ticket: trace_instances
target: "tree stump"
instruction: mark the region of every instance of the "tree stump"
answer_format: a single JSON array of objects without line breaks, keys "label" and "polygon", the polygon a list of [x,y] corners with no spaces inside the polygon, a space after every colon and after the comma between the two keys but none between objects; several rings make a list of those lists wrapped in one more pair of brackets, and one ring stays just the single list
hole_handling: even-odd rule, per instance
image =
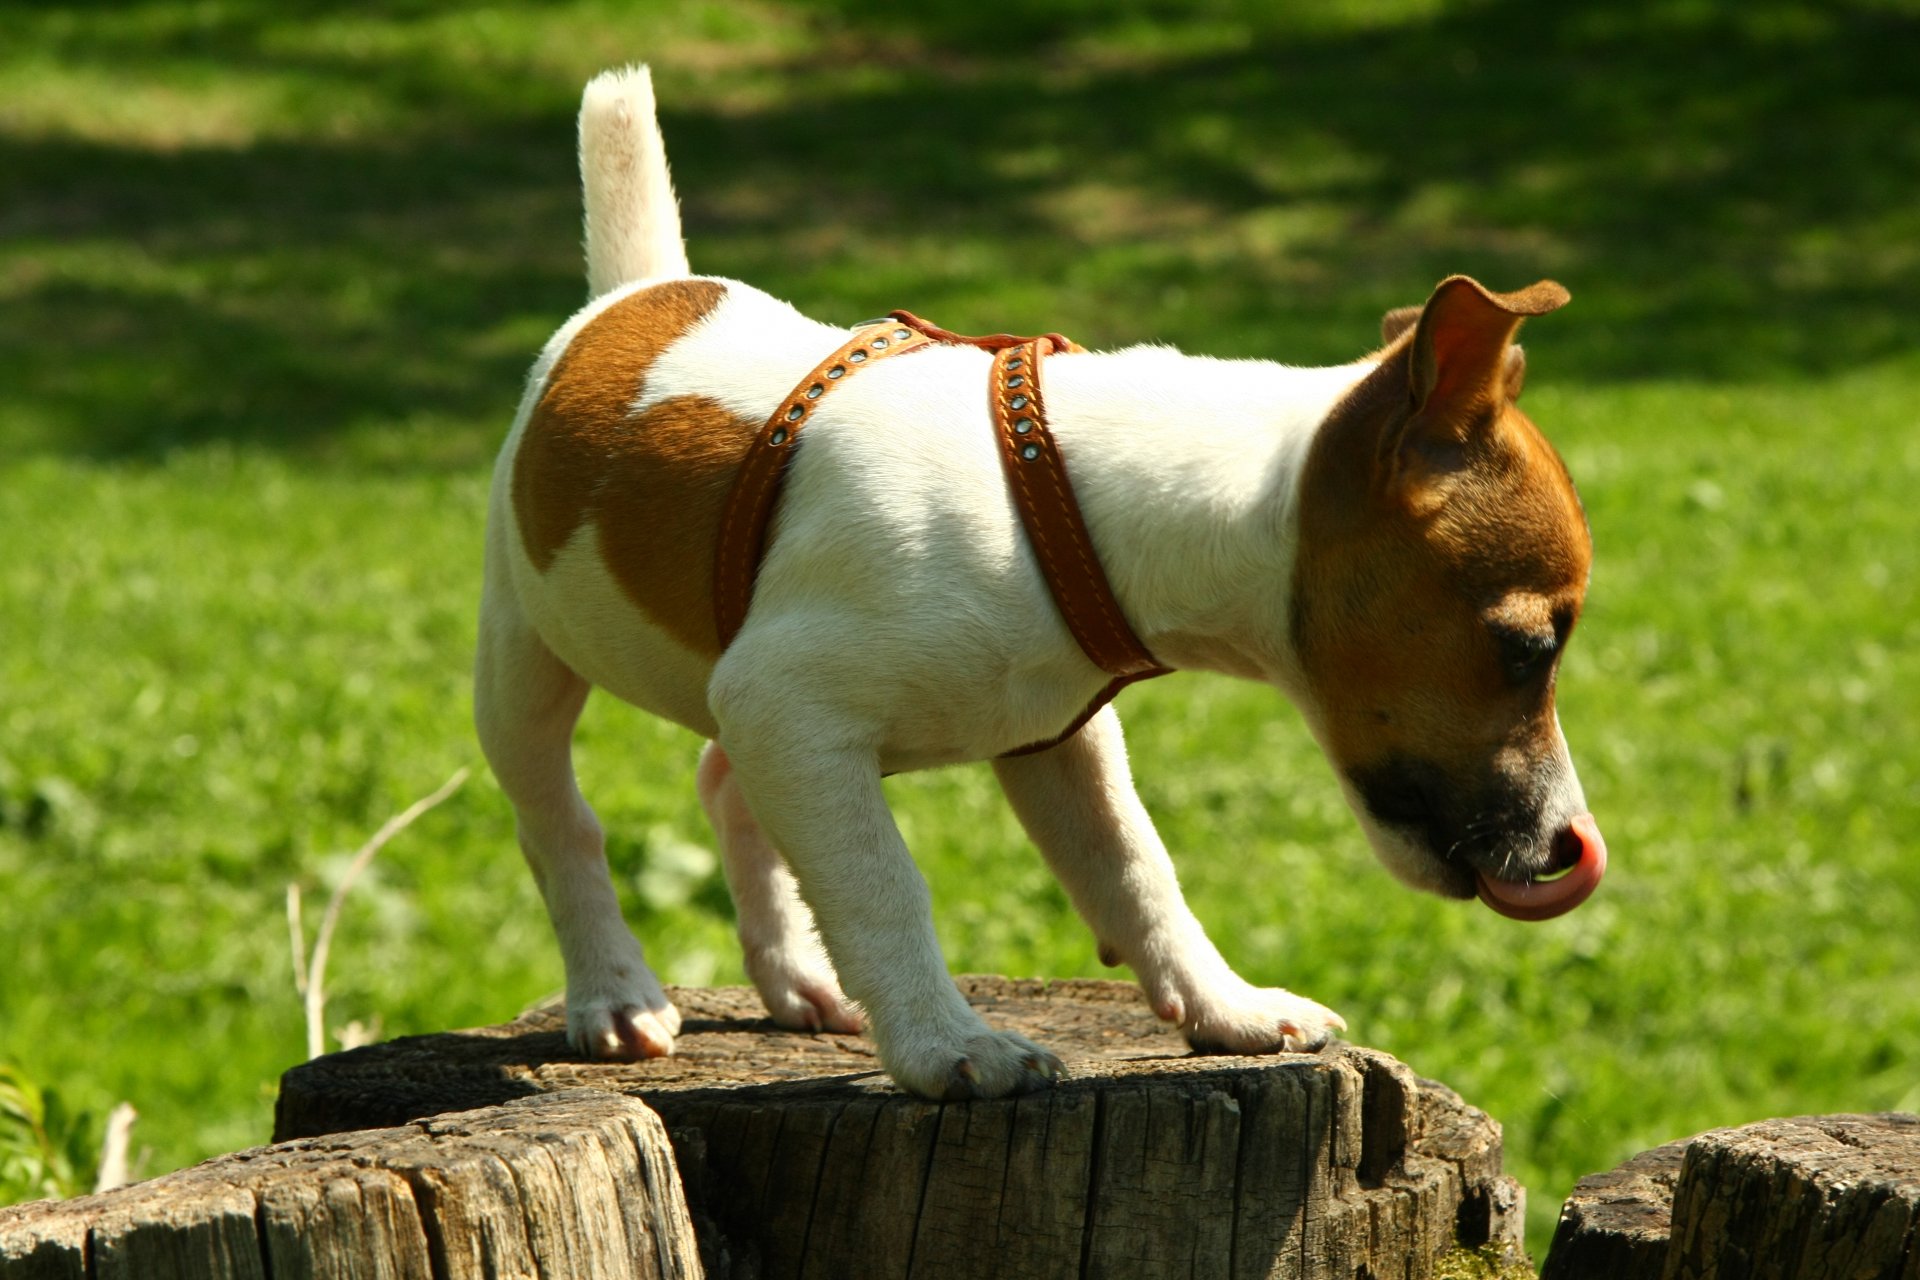
[{"label": "tree stump", "polygon": [[630,1280],[678,1280],[700,1274],[697,1248],[664,1129],[645,1105],[599,1091],[571,1090],[536,1095],[503,1105],[382,1128],[255,1148],[113,1192],[0,1210],[0,1280],[283,1280],[569,1276]]},{"label": "tree stump", "polygon": [[1803,1280],[1920,1280],[1920,1115],[1828,1115],[1775,1120],[1710,1132],[1639,1155],[1610,1173],[1582,1179],[1565,1206],[1541,1280],[1585,1280],[1590,1277],[1660,1280],[1706,1280],[1710,1277],[1794,1277]]},{"label": "tree stump", "polygon": [[1604,1276],[1612,1280],[1660,1280],[1665,1266],[1671,1226],[1672,1196],[1689,1140],[1682,1140],[1636,1155],[1613,1170],[1581,1179],[1563,1206],[1540,1280],[1587,1280]]},{"label": "tree stump", "polygon": [[638,1064],[587,1063],[569,1051],[558,1011],[540,1011],[505,1026],[397,1041],[322,1058],[289,1071],[282,1081],[275,1135],[282,1140],[390,1124],[564,1090],[595,1089],[640,1099],[663,1119],[677,1157],[709,1277],[1044,1277],[1049,1276],[1424,1277],[1455,1243],[1519,1252],[1523,1192],[1501,1173],[1498,1124],[1385,1055],[1340,1044],[1313,1056],[1198,1057],[1154,1019],[1131,984],[965,978],[960,986],[991,1022],[1030,1034],[1065,1059],[1069,1075],[1053,1089],[1015,1099],[935,1105],[904,1095],[885,1077],[865,1039],[778,1031],[748,988],[674,991],[685,1020],[675,1057]]}]

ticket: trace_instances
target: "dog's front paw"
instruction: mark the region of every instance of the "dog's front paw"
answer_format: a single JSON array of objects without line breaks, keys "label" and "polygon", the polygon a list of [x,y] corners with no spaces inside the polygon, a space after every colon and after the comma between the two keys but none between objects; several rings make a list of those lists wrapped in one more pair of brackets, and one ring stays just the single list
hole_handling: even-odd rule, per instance
[{"label": "dog's front paw", "polygon": [[984,1030],[948,1045],[929,1046],[907,1055],[905,1061],[894,1061],[883,1053],[893,1078],[904,1088],[925,1098],[941,1101],[996,1098],[1033,1092],[1053,1085],[1065,1070],[1056,1055],[1017,1033]]},{"label": "dog's front paw", "polygon": [[601,993],[581,992],[570,986],[567,1001],[568,1040],[575,1050],[590,1058],[614,1061],[634,1061],[671,1055],[681,1023],[681,1015],[649,972],[644,982],[632,983],[628,989]]},{"label": "dog's front paw", "polygon": [[1346,1024],[1338,1014],[1313,1001],[1279,988],[1259,988],[1240,982],[1230,991],[1213,990],[1184,1002],[1174,997],[1174,1013],[1189,1044],[1198,1053],[1255,1054],[1282,1052],[1314,1052],[1325,1046]]}]

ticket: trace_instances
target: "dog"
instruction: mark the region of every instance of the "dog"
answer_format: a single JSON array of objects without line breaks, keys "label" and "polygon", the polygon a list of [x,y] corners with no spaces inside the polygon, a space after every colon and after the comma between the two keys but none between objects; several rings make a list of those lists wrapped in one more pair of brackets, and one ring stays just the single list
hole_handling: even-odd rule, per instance
[{"label": "dog", "polygon": [[[719,843],[748,972],[775,1023],[800,1031],[869,1032],[892,1079],[924,1098],[996,1097],[1046,1086],[1062,1067],[1045,1047],[984,1023],[952,983],[934,933],[928,891],[885,805],[882,775],[984,759],[1111,964],[1131,966],[1152,1009],[1201,1050],[1247,1054],[1317,1050],[1346,1024],[1318,1002],[1239,978],[1184,903],[1169,856],[1134,790],[1108,678],[1062,616],[999,453],[986,388],[1025,347],[941,340],[931,326],[834,328],[742,283],[690,274],[646,68],[604,73],[586,87],[579,122],[590,302],[558,330],[536,362],[492,481],[476,671],[476,725],[552,920],[565,963],[568,1037],[580,1053],[607,1060],[670,1054],[680,1019],[622,918],[604,859],[602,829],[575,783],[571,731],[593,685],[706,737],[696,782]],[[1044,375],[1047,422],[1110,598],[1157,668],[1209,670],[1269,683],[1294,701],[1329,758],[1377,857],[1407,885],[1535,920],[1568,911],[1595,888],[1607,859],[1554,710],[1555,670],[1584,600],[1592,551],[1586,517],[1560,456],[1516,405],[1526,371],[1516,329],[1568,300],[1552,281],[1505,295],[1452,276],[1424,304],[1387,315],[1380,349],[1331,369],[1188,356],[1160,346],[1081,354],[1056,341]],[[716,546],[748,451],[786,434],[765,426],[794,395],[792,415],[812,414],[786,471],[736,634],[715,621]],[[864,368],[813,407],[823,360],[890,332],[923,348]]]}]

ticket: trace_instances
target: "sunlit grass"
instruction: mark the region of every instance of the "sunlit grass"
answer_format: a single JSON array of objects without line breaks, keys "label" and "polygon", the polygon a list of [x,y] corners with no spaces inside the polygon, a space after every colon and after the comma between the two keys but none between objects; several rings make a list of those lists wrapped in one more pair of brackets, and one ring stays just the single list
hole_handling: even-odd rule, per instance
[{"label": "sunlit grass", "polygon": [[[1775,1114],[1920,1106],[1920,597],[1919,223],[1920,104],[1887,62],[1913,23],[1879,7],[1635,6],[1637,27],[1514,4],[1319,7],[1311,21],[1224,0],[1181,19],[1152,4],[1063,4],[1018,51],[972,7],[896,10],[874,23],[849,4],[280,7],[234,1],[8,11],[0,29],[0,927],[0,1055],[93,1110],[132,1099],[156,1170],[265,1137],[275,1077],[303,1047],[282,913],[288,880],[323,889],[378,823],[478,755],[466,717],[486,472],[531,353],[581,297],[570,112],[581,80],[607,63],[654,59],[696,266],[750,279],[831,320],[903,305],[964,330],[1058,328],[1100,346],[1144,340],[1307,363],[1351,359],[1372,342],[1379,313],[1466,269],[1502,288],[1557,274],[1576,302],[1529,326],[1527,402],[1579,479],[1599,549],[1591,599],[1562,675],[1561,713],[1615,862],[1602,895],[1566,920],[1530,927],[1401,890],[1372,862],[1313,744],[1277,693],[1195,676],[1144,685],[1122,699],[1138,776],[1202,917],[1241,969],[1341,1009],[1354,1035],[1453,1085],[1504,1122],[1538,1250],[1574,1177],[1686,1132]],[[387,849],[347,907],[332,978],[335,1023],[376,1017],[389,1035],[500,1020],[561,986],[558,958],[499,793],[484,772]],[[739,981],[728,910],[691,788],[695,740],[629,709],[596,700],[577,746],[583,785],[606,819],[624,905],[670,980]],[[955,969],[1094,976],[1093,946],[979,767],[891,780],[888,790],[935,889],[939,927]]]}]

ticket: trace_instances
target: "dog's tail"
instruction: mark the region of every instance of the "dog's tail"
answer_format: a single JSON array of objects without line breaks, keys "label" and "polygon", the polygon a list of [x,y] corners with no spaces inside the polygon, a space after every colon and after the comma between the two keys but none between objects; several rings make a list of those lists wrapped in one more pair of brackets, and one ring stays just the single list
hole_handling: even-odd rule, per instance
[{"label": "dog's tail", "polygon": [[585,209],[585,244],[590,298],[635,280],[683,276],[689,273],[676,198],[670,181],[648,68],[643,65],[603,72],[585,87],[579,118],[579,147]]}]

